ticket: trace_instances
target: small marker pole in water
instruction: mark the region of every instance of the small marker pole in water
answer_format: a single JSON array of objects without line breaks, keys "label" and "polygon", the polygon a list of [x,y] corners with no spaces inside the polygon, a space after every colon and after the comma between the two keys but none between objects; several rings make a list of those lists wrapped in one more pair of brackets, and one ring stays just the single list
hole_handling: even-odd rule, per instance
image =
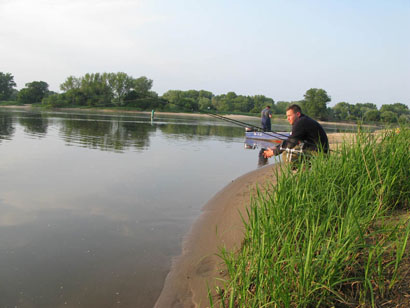
[{"label": "small marker pole in water", "polygon": [[155,114],[154,108],[151,112],[151,122],[153,122],[154,118],[154,112]]}]

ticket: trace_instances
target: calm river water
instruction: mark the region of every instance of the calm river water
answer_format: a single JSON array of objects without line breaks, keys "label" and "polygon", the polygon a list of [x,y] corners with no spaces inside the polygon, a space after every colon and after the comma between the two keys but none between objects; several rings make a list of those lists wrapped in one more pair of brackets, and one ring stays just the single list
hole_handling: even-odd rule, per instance
[{"label": "calm river water", "polygon": [[152,307],[160,292],[171,263],[172,257],[180,254],[182,238],[199,214],[202,206],[217,192],[235,178],[258,167],[258,150],[244,150],[244,129],[211,118],[158,115],[152,124],[148,114],[110,114],[83,112],[41,112],[0,108],[0,307]]},{"label": "calm river water", "polygon": [[[206,117],[158,115],[152,123],[147,114],[112,114],[81,112],[41,112],[0,108],[0,307],[153,307],[170,267],[172,257],[180,254],[182,238],[199,214],[202,207],[212,196],[231,181],[258,166],[258,150],[244,149],[244,128]],[[280,131],[289,130],[291,126],[284,124],[272,127]],[[257,126],[259,121],[252,121]]]}]

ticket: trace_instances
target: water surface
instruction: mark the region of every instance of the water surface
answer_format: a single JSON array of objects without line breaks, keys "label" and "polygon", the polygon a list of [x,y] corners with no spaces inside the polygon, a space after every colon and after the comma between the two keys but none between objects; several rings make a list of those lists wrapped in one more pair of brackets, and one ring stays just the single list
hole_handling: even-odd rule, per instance
[{"label": "water surface", "polygon": [[[213,195],[235,178],[258,167],[258,150],[244,150],[244,131],[242,127],[207,117],[158,115],[152,123],[148,114],[110,114],[90,112],[49,112],[0,109],[0,307],[152,307],[158,297],[173,257],[180,254],[182,238],[199,214],[202,207]],[[286,121],[274,120],[273,130],[289,132],[290,128]],[[245,120],[259,126],[258,120]]]},{"label": "water surface", "polygon": [[0,109],[0,307],[152,307],[160,292],[172,258],[180,253],[181,240],[207,200],[230,181],[258,167],[258,151],[244,150],[243,128],[205,117],[157,116],[152,124],[148,114],[102,114],[86,112],[48,112]]}]

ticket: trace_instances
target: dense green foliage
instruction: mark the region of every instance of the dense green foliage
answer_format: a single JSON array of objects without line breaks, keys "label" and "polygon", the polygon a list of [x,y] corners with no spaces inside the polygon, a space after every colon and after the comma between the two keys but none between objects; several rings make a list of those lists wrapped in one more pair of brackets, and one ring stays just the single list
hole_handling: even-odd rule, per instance
[{"label": "dense green foliage", "polygon": [[381,121],[389,123],[396,123],[398,122],[403,123],[410,122],[410,112],[409,107],[405,105],[400,103],[389,104],[385,104],[381,106],[380,110],[378,110],[376,105],[371,103],[359,103],[354,105],[344,102],[339,102],[334,107],[329,110],[329,115],[331,119],[343,121],[343,120],[354,121],[359,120],[363,120],[369,122],[374,122]]},{"label": "dense green foliage", "polygon": [[49,88],[48,90],[49,85],[46,82],[42,81],[34,81],[25,85],[26,87],[22,89],[18,92],[17,99],[18,103],[22,104],[26,104],[41,103],[43,99],[47,97],[50,93]]},{"label": "dense green foliage", "polygon": [[[87,74],[82,77],[78,78],[71,76],[66,79],[64,83],[60,85],[60,89],[65,92],[61,94],[56,94],[49,97],[42,103],[51,107],[82,106],[94,107],[115,106],[119,107],[126,106],[132,102],[137,107],[135,103],[141,100],[143,105],[147,99],[157,99],[156,93],[150,91],[152,86],[153,81],[145,77],[134,78],[124,73],[121,72],[117,73],[103,73]],[[140,109],[145,109],[145,105]]]},{"label": "dense green foliage", "polygon": [[410,110],[406,105],[399,103],[384,105],[378,110],[375,104],[365,103],[350,104],[345,102],[339,102],[333,107],[327,106],[331,99],[325,90],[313,88],[306,91],[302,100],[289,102],[285,101],[276,102],[271,98],[261,95],[247,96],[229,92],[225,94],[215,95],[210,91],[200,90],[170,90],[160,96],[152,90],[153,81],[144,76],[135,78],[122,72],[114,73],[98,73],[86,74],[81,77],[69,76],[60,86],[61,94],[53,93],[48,90],[48,84],[43,81],[36,81],[26,84],[26,87],[18,91],[14,89],[16,85],[10,72],[5,74],[0,71],[0,104],[9,104],[1,101],[16,101],[20,104],[31,104],[41,103],[46,107],[107,107],[130,108],[137,110],[153,110],[179,112],[215,111],[225,113],[259,114],[267,105],[271,106],[272,113],[281,116],[285,114],[287,107],[291,104],[296,103],[300,105],[304,113],[314,118],[326,121],[330,120],[337,121],[404,123],[410,122]]},{"label": "dense green foliage", "polygon": [[301,106],[303,111],[307,114],[311,116],[319,119],[324,120],[328,119],[327,109],[326,104],[331,100],[324,89],[315,89],[313,88],[308,90],[304,96],[304,99]]},{"label": "dense green foliage", "polygon": [[[410,135],[410,128],[401,128],[400,132],[387,132],[380,136],[359,133],[353,145],[342,145],[339,152],[326,157],[322,154],[312,159],[310,168],[302,165],[295,174],[285,166],[277,176],[277,185],[269,188],[266,193],[259,192],[251,204],[243,246],[239,252],[221,251],[229,273],[229,278],[224,289],[218,289],[222,300],[217,303],[226,307],[379,307],[391,300],[396,300],[394,294],[396,285],[400,279],[398,270],[405,251],[410,232],[409,220],[394,222],[391,217],[396,209],[409,209],[410,187],[410,154],[408,142]],[[212,297],[210,301],[217,305]]]},{"label": "dense green foliage", "polygon": [[200,90],[201,91],[191,90],[187,91],[171,90],[163,94],[162,98],[171,105],[165,107],[169,110],[185,110],[189,111],[208,110],[223,112],[250,113],[258,113],[267,105],[275,106],[273,100],[262,95],[250,96],[237,95],[235,92],[228,92],[227,94],[215,95],[208,91]]},{"label": "dense green foliage", "polygon": [[14,77],[9,73],[4,73],[0,72],[0,101],[5,101],[10,100],[13,93],[13,88],[17,85],[14,81]]}]

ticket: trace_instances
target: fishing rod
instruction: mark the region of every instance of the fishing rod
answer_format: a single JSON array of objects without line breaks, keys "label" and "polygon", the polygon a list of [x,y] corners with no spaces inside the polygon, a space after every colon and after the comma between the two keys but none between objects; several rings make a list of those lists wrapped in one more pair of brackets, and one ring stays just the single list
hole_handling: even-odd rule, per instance
[{"label": "fishing rod", "polygon": [[[242,127],[254,129],[254,130],[262,132],[267,135],[275,138],[281,140],[286,140],[288,136],[280,134],[280,133],[275,134],[275,132],[264,132],[260,127],[246,123],[236,120],[225,117],[218,115],[209,113],[207,114],[217,119],[226,121]],[[283,137],[284,139],[280,138]]]},{"label": "fishing rod", "polygon": [[[199,111],[201,112],[211,116],[215,118],[227,121],[232,123],[246,128],[247,127],[252,128],[264,133],[265,134],[276,138],[283,141],[288,139],[290,137],[288,136],[274,131],[270,132],[266,132],[260,127],[247,123],[233,119],[225,117],[221,115],[204,111]],[[316,144],[309,142],[304,142],[306,143],[304,144],[317,146]],[[337,151],[333,150],[329,149],[329,151],[335,152]],[[284,137],[282,138],[279,137]]]},{"label": "fishing rod", "polygon": [[[262,131],[264,130],[260,127],[247,123],[237,120],[222,116],[222,115],[217,114],[204,111],[199,111],[201,112],[211,116],[218,119],[224,120],[243,127],[256,129],[258,131],[262,132],[267,135],[277,138],[281,140],[287,140],[289,136],[274,131],[270,132]],[[283,137],[283,139],[281,138],[279,137]]]},{"label": "fishing rod", "polygon": [[288,135],[281,134],[281,133],[265,131],[261,128],[257,126],[247,123],[236,120],[221,116],[212,114],[213,115],[209,114],[214,118],[230,122],[239,126],[252,129],[255,131],[261,132],[266,135],[269,136],[273,137],[280,140],[286,140],[288,137]]},{"label": "fishing rod", "polygon": [[204,112],[204,113],[213,117],[217,119],[224,120],[243,127],[256,128],[257,130],[261,130],[259,127],[251,125],[251,124],[246,123],[233,119],[216,114]]}]

